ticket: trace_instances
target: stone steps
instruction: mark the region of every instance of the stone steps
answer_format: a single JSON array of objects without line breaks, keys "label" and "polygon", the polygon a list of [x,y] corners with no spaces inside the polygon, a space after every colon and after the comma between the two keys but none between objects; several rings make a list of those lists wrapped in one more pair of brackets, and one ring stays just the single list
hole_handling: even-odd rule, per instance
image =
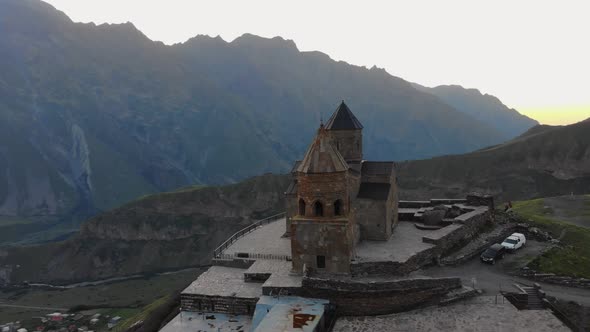
[{"label": "stone steps", "polygon": [[522,287],[522,288],[527,294],[528,300],[527,304],[526,309],[531,310],[541,310],[545,309],[541,297],[540,297],[537,289],[533,287]]}]

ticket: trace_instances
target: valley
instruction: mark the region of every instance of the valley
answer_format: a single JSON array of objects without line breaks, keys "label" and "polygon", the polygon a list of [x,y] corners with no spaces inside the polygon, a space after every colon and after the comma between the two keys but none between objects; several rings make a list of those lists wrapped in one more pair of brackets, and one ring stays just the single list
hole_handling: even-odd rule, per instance
[{"label": "valley", "polygon": [[100,285],[73,287],[62,289],[56,289],[37,287],[16,288],[0,290],[0,322],[6,322],[20,320],[26,328],[31,330],[42,324],[40,317],[55,312],[81,314],[87,319],[83,325],[84,318],[72,323],[81,326],[86,324],[90,317],[98,313],[102,316],[98,331],[106,331],[106,316],[114,317],[118,316],[122,318],[120,326],[126,325],[125,320],[140,314],[153,303],[158,303],[171,297],[175,292],[179,292],[197,277],[203,270],[198,268],[194,268],[177,272],[141,277],[130,280],[116,281]]},{"label": "valley", "polygon": [[[38,246],[6,247],[0,252],[0,265],[11,283],[23,281],[70,283],[81,280],[92,280],[207,264],[214,248],[231,234],[259,219],[284,211],[284,193],[289,183],[289,176],[267,174],[232,185],[197,187],[143,197],[90,219],[82,225],[79,234],[65,241]],[[462,197],[465,192],[476,191],[493,195],[498,202],[554,196],[573,193],[584,193],[590,186],[590,176],[587,165],[590,161],[590,121],[585,121],[573,125],[535,128],[518,138],[496,146],[465,154],[396,163],[396,169],[401,199],[420,199],[424,197]]]}]

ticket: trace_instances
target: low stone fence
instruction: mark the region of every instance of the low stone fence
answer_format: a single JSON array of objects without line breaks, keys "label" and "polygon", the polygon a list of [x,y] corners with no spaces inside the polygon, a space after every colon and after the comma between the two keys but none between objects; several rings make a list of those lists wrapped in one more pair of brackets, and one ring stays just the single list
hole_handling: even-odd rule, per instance
[{"label": "low stone fence", "polygon": [[435,247],[422,251],[413,256],[404,262],[385,261],[373,262],[353,262],[351,265],[351,272],[354,276],[371,275],[405,275],[424,266],[438,263],[441,257],[459,247],[463,246],[474,238],[488,222],[491,222],[491,212],[488,210],[480,212],[474,211],[462,221],[455,230],[445,235],[435,239],[429,239],[424,242],[433,243]]},{"label": "low stone fence", "polygon": [[534,270],[527,267],[523,267],[525,268],[520,269],[517,275],[536,281],[538,281],[555,284],[563,286],[581,288],[590,289],[590,279],[582,278],[578,278],[565,276],[561,276],[551,273],[540,273]]},{"label": "low stone fence", "polygon": [[425,305],[438,303],[443,297],[451,291],[462,287],[460,278],[424,278],[382,281],[349,280],[312,277],[304,277],[301,291],[303,296],[329,299],[331,303],[337,306],[339,314],[352,316],[365,315],[379,315],[405,311]]},{"label": "low stone fence", "polygon": [[502,225],[500,229],[494,232],[483,234],[479,237],[471,242],[459,251],[453,254],[443,258],[440,262],[443,265],[448,265],[452,266],[462,264],[483,252],[486,248],[495,243],[498,243],[502,241],[508,236],[518,230],[517,225],[511,224],[509,225]]},{"label": "low stone fence", "polygon": [[354,276],[379,275],[385,275],[402,276],[418,269],[423,266],[433,264],[437,261],[438,253],[437,247],[433,247],[433,248],[425,250],[413,256],[404,262],[388,261],[362,262],[355,262],[351,263],[351,274]]},{"label": "low stone fence", "polygon": [[[398,203],[398,208],[418,208],[431,207],[442,204],[445,205],[463,204],[467,203],[467,199],[429,199],[431,200],[419,201],[414,201],[400,200]],[[488,205],[486,201],[486,203],[482,205]]]}]

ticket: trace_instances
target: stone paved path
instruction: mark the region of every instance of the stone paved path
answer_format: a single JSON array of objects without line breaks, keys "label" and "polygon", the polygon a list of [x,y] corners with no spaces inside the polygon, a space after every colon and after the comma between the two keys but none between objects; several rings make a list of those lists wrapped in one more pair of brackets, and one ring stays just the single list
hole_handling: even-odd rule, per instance
[{"label": "stone paved path", "polygon": [[291,256],[290,239],[282,237],[286,229],[286,219],[282,219],[258,228],[252,232],[239,239],[222,253],[231,255],[238,253],[282,255]]},{"label": "stone paved path", "polygon": [[517,331],[557,332],[570,330],[548,310],[526,310],[520,311],[507,301],[498,300],[495,296],[481,296],[470,300],[447,306],[439,307],[432,307],[396,314],[380,316],[350,317],[342,317],[337,320],[333,332],[344,332],[377,331],[383,332],[396,331],[504,331],[508,332]]},{"label": "stone paved path", "polygon": [[[492,295],[498,294],[501,291],[517,291],[513,284],[518,283],[526,285],[531,285],[535,282],[528,279],[510,275],[509,272],[519,267],[519,264],[524,264],[527,259],[534,257],[535,253],[543,249],[544,243],[531,240],[527,244],[524,249],[512,254],[506,256],[495,265],[481,263],[478,256],[471,259],[465,263],[458,266],[436,266],[414,272],[410,275],[428,276],[433,277],[460,277],[465,285],[472,286],[473,281],[475,281],[475,287],[482,290],[487,294]],[[584,289],[561,286],[553,284],[539,282],[546,293],[557,298],[568,301],[574,301],[586,305],[590,305],[590,289]]]}]

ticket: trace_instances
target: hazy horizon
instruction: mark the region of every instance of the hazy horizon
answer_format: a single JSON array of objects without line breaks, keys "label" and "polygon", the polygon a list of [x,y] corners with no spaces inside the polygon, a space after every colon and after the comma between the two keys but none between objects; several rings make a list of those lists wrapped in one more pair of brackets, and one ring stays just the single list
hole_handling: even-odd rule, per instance
[{"label": "hazy horizon", "polygon": [[370,68],[375,65],[398,77],[429,87],[456,84],[496,96],[506,105],[544,124],[570,124],[590,117],[590,95],[587,91],[589,72],[590,45],[584,43],[586,31],[590,31],[590,21],[584,16],[590,9],[590,5],[582,1],[568,1],[557,3],[538,1],[479,3],[468,1],[393,3],[382,4],[375,1],[356,5],[349,2],[326,1],[319,3],[308,1],[281,3],[266,1],[237,2],[225,1],[208,2],[172,0],[165,3],[134,0],[77,0],[46,0],[76,22],[113,23],[131,22],[150,39],[168,44],[183,42],[197,35],[221,36],[225,41],[231,41],[247,32],[269,38],[277,36],[293,40],[301,51],[321,51],[334,59]]}]

